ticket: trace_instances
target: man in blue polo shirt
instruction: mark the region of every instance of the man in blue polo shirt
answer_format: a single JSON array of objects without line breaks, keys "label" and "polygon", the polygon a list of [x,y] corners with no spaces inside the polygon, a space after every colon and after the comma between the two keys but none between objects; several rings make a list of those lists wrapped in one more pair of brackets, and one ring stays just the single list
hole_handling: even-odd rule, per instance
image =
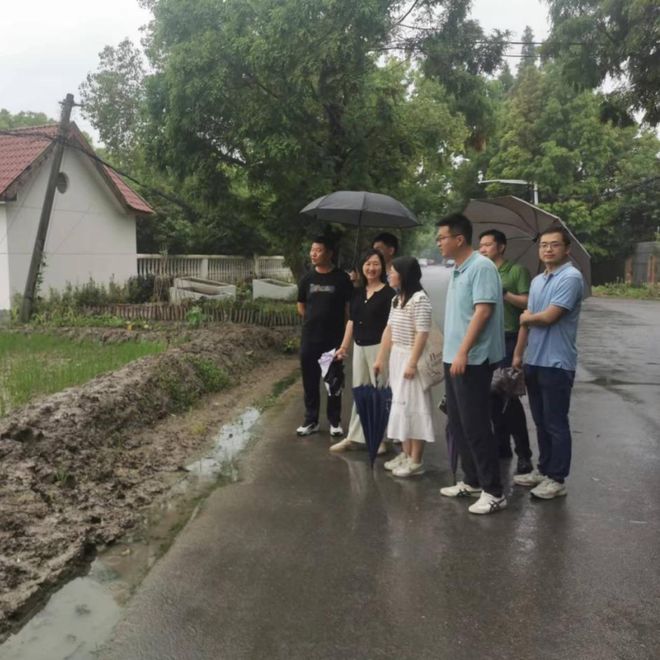
[{"label": "man in blue polo shirt", "polygon": [[494,262],[472,250],[472,224],[463,214],[453,214],[437,223],[438,231],[436,240],[443,257],[455,260],[446,300],[443,355],[449,431],[457,444],[465,479],[452,486],[441,488],[441,494],[448,497],[476,496],[480,499],[467,509],[474,514],[489,514],[504,508],[508,503],[502,492],[497,444],[492,433],[489,410],[489,401],[492,370],[505,356],[502,287],[501,280]]},{"label": "man in blue polo shirt", "polygon": [[569,262],[570,235],[563,226],[554,226],[543,232],[539,238],[539,255],[546,268],[545,272],[535,277],[531,284],[527,309],[520,316],[521,328],[514,353],[513,366],[520,367],[523,361],[530,408],[536,425],[539,449],[538,468],[531,473],[513,476],[516,484],[534,487],[530,494],[541,499],[551,499],[566,495],[565,479],[569,475],[572,442],[568,416],[577,360],[576,336],[584,288],[583,275]]}]

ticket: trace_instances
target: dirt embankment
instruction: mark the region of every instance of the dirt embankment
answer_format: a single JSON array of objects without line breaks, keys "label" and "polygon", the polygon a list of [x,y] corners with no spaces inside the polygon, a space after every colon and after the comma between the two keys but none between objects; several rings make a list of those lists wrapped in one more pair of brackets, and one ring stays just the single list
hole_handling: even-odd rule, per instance
[{"label": "dirt embankment", "polygon": [[[292,337],[292,331],[228,325],[197,332],[192,340],[160,355],[143,358],[115,372],[101,376],[78,388],[71,388],[20,409],[0,420],[0,638],[54,586],[68,575],[79,570],[96,545],[111,543],[135,523],[142,507],[152,502],[155,496],[167,488],[169,474],[180,470],[187,457],[204,442],[204,433],[173,433],[162,436],[149,430],[159,419],[184,410],[209,391],[227,388],[228,399],[236,384],[250,385],[251,377],[260,379],[277,378],[277,372],[269,373],[268,365],[282,360],[284,348]],[[103,341],[123,340],[114,336],[97,338]]]}]

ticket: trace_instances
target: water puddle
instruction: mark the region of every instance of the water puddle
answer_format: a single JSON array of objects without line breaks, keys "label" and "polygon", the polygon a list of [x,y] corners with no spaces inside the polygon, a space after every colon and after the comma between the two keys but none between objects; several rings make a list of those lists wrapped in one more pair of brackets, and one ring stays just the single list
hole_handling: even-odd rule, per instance
[{"label": "water puddle", "polygon": [[119,542],[99,552],[86,575],[72,580],[52,595],[46,605],[17,633],[0,646],[0,660],[91,660],[99,657],[99,650],[121,617],[122,608],[153,565],[166,551],[179,531],[195,516],[201,500],[217,485],[234,482],[238,479],[237,458],[251,440],[254,426],[262,412],[252,407],[246,409],[237,419],[221,428],[212,445],[203,455],[189,463],[184,474],[157,503],[146,511],[141,524]]}]

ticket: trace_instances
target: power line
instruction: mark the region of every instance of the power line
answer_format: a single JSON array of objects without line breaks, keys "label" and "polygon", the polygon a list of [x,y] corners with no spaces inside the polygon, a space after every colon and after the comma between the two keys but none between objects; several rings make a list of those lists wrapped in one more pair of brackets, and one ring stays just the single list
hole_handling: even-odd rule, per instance
[{"label": "power line", "polygon": [[[147,192],[158,196],[178,206],[195,218],[199,218],[199,213],[184,201],[177,197],[161,190],[147,185],[143,183],[131,175],[117,168],[91,151],[68,139],[63,140],[64,145],[85,154],[89,158],[108,168],[123,178],[128,180],[134,183]],[[36,131],[29,131],[25,130],[16,131],[0,129],[0,135],[23,138],[36,138],[43,139],[56,143],[60,141],[60,137]]]}]

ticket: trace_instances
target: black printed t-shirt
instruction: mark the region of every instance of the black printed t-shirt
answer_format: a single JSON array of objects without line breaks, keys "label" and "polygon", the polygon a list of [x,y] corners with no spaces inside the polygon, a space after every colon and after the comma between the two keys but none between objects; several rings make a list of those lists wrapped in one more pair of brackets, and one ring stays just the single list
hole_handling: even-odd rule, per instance
[{"label": "black printed t-shirt", "polygon": [[357,345],[366,346],[379,344],[388,321],[392,298],[397,294],[390,286],[386,285],[381,289],[373,293],[371,297],[367,298],[365,289],[361,287],[354,292],[351,303],[349,319],[353,321],[353,337]]},{"label": "black printed t-shirt", "polygon": [[347,273],[336,268],[328,273],[318,273],[314,268],[302,278],[298,285],[298,302],[305,304],[305,311],[302,334],[303,341],[326,344],[335,342],[338,347],[343,337],[345,324],[345,305],[350,301],[353,290],[353,286]]}]

